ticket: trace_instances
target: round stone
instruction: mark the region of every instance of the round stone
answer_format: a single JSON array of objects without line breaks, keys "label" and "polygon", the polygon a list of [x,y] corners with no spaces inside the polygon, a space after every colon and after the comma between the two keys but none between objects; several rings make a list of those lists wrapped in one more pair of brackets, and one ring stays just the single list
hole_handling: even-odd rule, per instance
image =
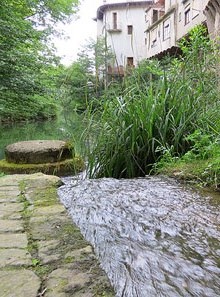
[{"label": "round stone", "polygon": [[5,154],[7,162],[11,163],[20,164],[37,164],[52,163],[61,161],[72,158],[73,154],[72,150],[66,142],[57,140],[34,140],[32,141],[23,141],[11,144],[7,146],[5,150]]}]

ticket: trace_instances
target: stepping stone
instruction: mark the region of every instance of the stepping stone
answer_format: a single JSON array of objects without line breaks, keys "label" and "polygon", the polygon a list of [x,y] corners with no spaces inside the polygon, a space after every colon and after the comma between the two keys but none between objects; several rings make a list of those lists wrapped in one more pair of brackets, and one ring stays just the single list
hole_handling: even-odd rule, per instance
[{"label": "stepping stone", "polygon": [[32,264],[31,257],[30,253],[26,250],[25,249],[11,248],[7,248],[3,249],[0,249],[0,260],[1,258],[0,264],[0,268],[2,268],[8,266],[17,266],[20,268],[21,265],[30,265]]},{"label": "stepping stone", "polygon": [[50,175],[56,175],[60,176],[73,175],[85,169],[85,164],[83,160],[80,156],[75,156],[74,153],[73,147],[70,147],[69,144],[63,141],[55,140],[34,140],[32,141],[23,141],[11,144],[6,147],[5,152],[6,159],[0,160],[0,171],[1,171],[7,174],[30,174],[40,172]]},{"label": "stepping stone", "polygon": [[28,245],[27,235],[25,234],[16,233],[12,234],[7,234],[7,233],[5,234],[0,234],[0,248],[15,248],[26,249]]},{"label": "stepping stone", "polygon": [[7,162],[11,163],[22,164],[33,164],[52,163],[62,161],[73,157],[72,150],[68,147],[67,143],[63,141],[53,140],[35,140],[31,141],[23,141],[11,144],[7,146],[5,150],[5,154]]},{"label": "stepping stone", "polygon": [[17,271],[0,271],[0,280],[1,278],[0,287],[1,297],[36,297],[40,288],[41,283],[40,280],[32,271],[28,270],[21,270]]}]

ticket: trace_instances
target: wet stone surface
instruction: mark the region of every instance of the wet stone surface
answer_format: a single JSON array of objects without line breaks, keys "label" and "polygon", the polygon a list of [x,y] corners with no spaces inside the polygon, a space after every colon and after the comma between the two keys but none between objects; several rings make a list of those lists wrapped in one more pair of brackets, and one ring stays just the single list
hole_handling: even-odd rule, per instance
[{"label": "wet stone surface", "polygon": [[73,224],[64,207],[59,201],[57,194],[57,186],[61,183],[59,178],[55,176],[48,176],[40,173],[31,175],[17,175],[5,176],[0,178],[0,297],[68,297],[72,296],[93,297],[111,297],[115,295],[105,274],[101,269],[96,257],[91,247],[83,237],[78,228]]}]

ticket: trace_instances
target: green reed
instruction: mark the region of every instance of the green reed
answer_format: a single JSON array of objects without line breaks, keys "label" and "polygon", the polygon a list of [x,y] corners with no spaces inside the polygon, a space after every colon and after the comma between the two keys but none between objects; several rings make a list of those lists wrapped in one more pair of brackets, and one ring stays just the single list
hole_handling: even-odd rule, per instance
[{"label": "green reed", "polygon": [[172,59],[160,61],[144,61],[124,82],[123,90],[110,97],[103,101],[102,109],[90,114],[90,119],[96,119],[96,135],[93,144],[88,152],[88,173],[90,177],[113,177],[117,178],[143,176],[149,173],[153,166],[163,155],[165,151],[169,151],[172,156],[183,156],[190,148],[190,141],[188,137],[197,129],[202,129],[208,133],[213,133],[214,130],[219,132],[219,126],[211,120],[219,104],[216,94],[216,73],[214,67],[213,59],[208,58],[203,45],[203,52],[197,47],[197,61],[195,53],[188,52],[183,59]]}]

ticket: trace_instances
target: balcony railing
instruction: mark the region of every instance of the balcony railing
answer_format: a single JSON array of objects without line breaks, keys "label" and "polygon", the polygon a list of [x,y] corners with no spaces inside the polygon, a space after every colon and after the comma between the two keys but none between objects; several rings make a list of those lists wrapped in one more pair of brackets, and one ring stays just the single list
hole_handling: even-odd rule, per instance
[{"label": "balcony railing", "polygon": [[108,23],[106,26],[106,30],[110,33],[118,33],[122,32],[122,23],[120,23],[116,22],[118,23]]}]

